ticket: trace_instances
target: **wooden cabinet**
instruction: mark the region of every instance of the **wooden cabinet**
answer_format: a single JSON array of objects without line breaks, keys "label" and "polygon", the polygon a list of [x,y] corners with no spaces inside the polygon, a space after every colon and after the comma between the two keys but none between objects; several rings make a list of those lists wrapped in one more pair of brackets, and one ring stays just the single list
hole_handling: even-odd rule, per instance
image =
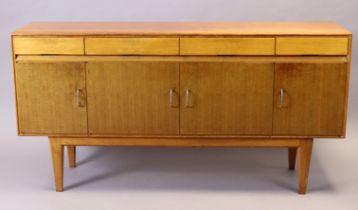
[{"label": "wooden cabinet", "polygon": [[88,62],[87,68],[88,118],[89,134],[135,134],[139,135],[144,134],[175,135],[179,134],[179,98],[179,64],[173,63],[153,63],[113,62]]},{"label": "wooden cabinet", "polygon": [[180,69],[181,104],[180,115],[180,133],[184,135],[272,135],[272,104],[274,68],[274,64],[238,63],[208,63],[189,63],[181,64]]},{"label": "wooden cabinet", "polygon": [[32,23],[12,33],[12,40],[18,124],[18,135],[30,135],[49,136],[57,191],[63,191],[63,147],[67,147],[70,167],[75,167],[75,146],[131,146],[218,147],[279,147],[288,148],[289,169],[294,169],[297,155],[299,156],[298,191],[302,194],[306,192],[313,138],[345,138],[349,73],[350,69],[352,36],[350,32],[334,23],[172,23],[168,22],[158,23]]},{"label": "wooden cabinet", "polygon": [[16,65],[16,84],[18,108],[19,132],[23,135],[43,135],[66,134],[87,134],[87,121],[86,102],[84,99],[86,93],[85,80],[85,71],[83,63],[43,63],[31,64],[25,63]]},{"label": "wooden cabinet", "polygon": [[276,64],[275,75],[275,101],[273,131],[273,135],[288,135],[325,136],[343,136],[345,103],[346,78],[347,78],[346,64],[342,63],[316,64],[302,64],[298,63],[284,64]]}]

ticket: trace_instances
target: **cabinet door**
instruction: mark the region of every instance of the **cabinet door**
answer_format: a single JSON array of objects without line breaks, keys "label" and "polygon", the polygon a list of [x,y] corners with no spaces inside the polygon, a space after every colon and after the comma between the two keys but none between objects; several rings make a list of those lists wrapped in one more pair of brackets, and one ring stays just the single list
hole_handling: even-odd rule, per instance
[{"label": "cabinet door", "polygon": [[181,106],[180,122],[181,134],[206,135],[271,135],[272,131],[273,76],[274,68],[274,64],[225,63],[187,63],[180,66]]},{"label": "cabinet door", "polygon": [[331,136],[336,136],[343,135],[343,125],[345,105],[346,83],[346,64],[277,64],[275,72],[275,97],[274,120],[274,127],[273,131],[274,135],[320,136],[324,135]]},{"label": "cabinet door", "polygon": [[178,103],[179,68],[178,64],[172,63],[158,63],[144,62],[140,63],[126,62],[89,62],[87,66],[88,113],[89,131],[92,134],[135,134],[139,135],[144,134],[177,134],[178,130],[179,112]]},{"label": "cabinet door", "polygon": [[34,64],[26,63],[20,63],[15,65],[16,80],[16,84],[18,108],[19,132],[25,135],[32,134],[36,135],[67,134],[87,134],[87,119],[85,99],[85,71],[83,63],[38,63]]}]

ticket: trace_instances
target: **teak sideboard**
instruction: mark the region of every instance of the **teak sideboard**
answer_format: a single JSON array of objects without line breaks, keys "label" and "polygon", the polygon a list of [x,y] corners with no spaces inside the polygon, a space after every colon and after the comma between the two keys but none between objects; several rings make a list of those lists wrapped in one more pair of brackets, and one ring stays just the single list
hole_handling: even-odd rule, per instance
[{"label": "teak sideboard", "polygon": [[76,146],[152,146],[175,147],[280,147],[288,149],[289,168],[293,171],[298,154],[298,193],[306,194],[313,138],[345,138],[352,34],[335,23],[327,22],[172,22],[34,22],[27,25],[12,33],[12,39],[18,130],[18,134],[24,136],[48,136],[52,155],[56,191],[63,191],[63,165],[64,147],[67,147],[70,167],[76,167]]}]

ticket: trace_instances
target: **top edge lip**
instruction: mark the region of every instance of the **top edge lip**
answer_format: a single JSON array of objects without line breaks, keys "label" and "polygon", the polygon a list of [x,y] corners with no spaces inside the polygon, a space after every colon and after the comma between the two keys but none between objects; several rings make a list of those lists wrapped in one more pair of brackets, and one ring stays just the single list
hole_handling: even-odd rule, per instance
[{"label": "top edge lip", "polygon": [[214,36],[239,36],[262,35],[264,36],[273,35],[352,35],[352,32],[332,21],[316,21],[292,22],[288,21],[278,22],[195,22],[100,22],[46,22],[32,22],[12,32],[11,36],[84,36],[107,35],[111,36],[120,35],[165,36],[193,36],[197,35]]}]

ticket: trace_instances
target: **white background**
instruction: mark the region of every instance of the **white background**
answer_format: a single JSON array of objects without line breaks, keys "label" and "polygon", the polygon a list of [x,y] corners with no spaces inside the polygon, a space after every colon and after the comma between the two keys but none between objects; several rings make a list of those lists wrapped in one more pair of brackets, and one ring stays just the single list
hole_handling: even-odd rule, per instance
[{"label": "white background", "polygon": [[358,32],[358,2],[354,0],[303,0],[297,1],[279,0],[263,1],[245,0],[179,0],[175,1],[163,0],[127,0],[76,1],[72,0],[50,1],[0,0],[0,192],[0,209],[34,209],[38,210],[61,209],[151,209],[155,210],[162,209],[180,210],[187,209],[267,209],[358,209],[358,113],[355,109],[358,97],[357,56],[358,44],[353,37],[353,60],[351,72],[350,98],[347,137],[345,140],[327,139],[320,139],[315,142],[312,160],[308,194],[304,196],[296,194],[296,173],[287,170],[287,151],[283,149],[187,149],[173,148],[169,149],[153,148],[95,148],[81,147],[78,151],[79,166],[75,169],[65,169],[65,192],[61,193],[54,192],[53,178],[48,143],[45,137],[16,137],[16,126],[10,42],[10,33],[17,28],[31,21],[325,21],[330,20],[335,21],[352,31],[354,35]]}]

